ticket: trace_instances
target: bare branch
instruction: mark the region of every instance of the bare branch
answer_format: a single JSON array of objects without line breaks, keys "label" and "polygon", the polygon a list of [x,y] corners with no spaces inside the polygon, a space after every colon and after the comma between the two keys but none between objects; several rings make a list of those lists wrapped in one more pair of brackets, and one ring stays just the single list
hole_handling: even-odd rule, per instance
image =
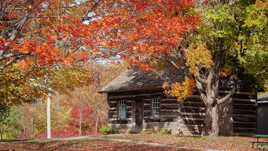
[{"label": "bare branch", "polygon": [[174,61],[170,60],[168,60],[175,68],[179,70],[180,68]]},{"label": "bare branch", "polygon": [[196,76],[195,75],[195,79],[199,82],[204,85],[206,84],[206,80],[200,76],[200,74]]},{"label": "bare branch", "polygon": [[204,91],[204,85],[198,81],[196,81],[196,86],[200,94],[201,99],[207,107],[207,105],[208,105],[206,93]]},{"label": "bare branch", "polygon": [[[220,104],[226,103],[230,101],[231,99],[230,99],[233,94],[234,96],[236,88],[234,86],[230,92],[229,90],[229,93],[222,98],[221,99],[217,99],[217,103]],[[227,101],[228,99],[229,101]]]}]

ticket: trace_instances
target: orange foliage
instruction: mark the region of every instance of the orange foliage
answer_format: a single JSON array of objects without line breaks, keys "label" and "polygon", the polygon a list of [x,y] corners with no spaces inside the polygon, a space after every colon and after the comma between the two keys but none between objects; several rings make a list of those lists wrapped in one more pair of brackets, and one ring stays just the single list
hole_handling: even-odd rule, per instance
[{"label": "orange foliage", "polygon": [[[136,65],[147,71],[151,71],[150,58],[153,56],[168,55],[171,50],[179,47],[184,34],[195,29],[200,21],[198,16],[185,15],[187,10],[194,6],[194,0],[156,0],[149,0],[145,1],[133,0],[112,0],[114,1],[106,0],[101,1],[97,8],[93,9],[98,19],[91,21],[88,25],[81,22],[81,17],[85,15],[88,10],[95,5],[90,1],[73,8],[59,9],[63,6],[71,6],[73,1],[65,0],[52,0],[48,1],[44,0],[40,0],[29,3],[22,3],[23,0],[17,0],[12,3],[7,2],[10,0],[4,0],[9,4],[10,12],[8,12],[10,18],[18,18],[25,17],[29,13],[32,17],[28,19],[26,23],[22,25],[22,29],[13,41],[9,43],[9,51],[33,56],[37,56],[38,61],[41,65],[58,63],[69,64],[76,61],[87,60],[89,52],[80,51],[82,47],[91,50],[96,50],[90,55],[99,55],[105,48],[107,53],[100,54],[103,57],[108,57],[116,51],[120,56],[129,60],[131,64]],[[12,25],[0,23],[1,30],[8,30]],[[21,6],[23,11],[15,11],[16,6]]]},{"label": "orange foliage", "polygon": [[166,83],[163,86],[164,90],[165,88],[165,92],[167,95],[171,95],[177,98],[178,101],[182,101],[188,96],[192,95],[193,90],[195,86],[195,80],[191,79],[187,79],[183,82],[179,82],[181,83],[177,82],[173,83],[170,85]]},{"label": "orange foliage", "polygon": [[[3,57],[1,64],[9,63],[13,59],[15,63],[18,60],[22,60],[27,57],[16,57],[19,56],[35,56],[35,58],[40,65],[49,65],[63,63],[67,63],[69,64],[78,60],[86,60],[85,53],[77,50],[83,45],[89,43],[89,40],[82,42],[86,37],[90,35],[90,29],[92,28],[85,27],[81,20],[82,15],[77,15],[77,11],[81,11],[83,16],[88,8],[88,5],[82,4],[77,7],[72,7],[74,1],[66,0],[37,0],[33,1],[23,0],[3,0],[1,7],[3,11],[6,11],[4,16],[0,20],[0,30],[7,33],[12,29],[17,26],[16,32],[14,32],[9,35],[4,36],[4,34],[0,34],[0,51],[4,50],[14,54],[7,57]],[[58,44],[61,43],[68,43],[68,47],[66,47]],[[72,55],[72,59],[69,58],[73,52],[76,55]],[[19,20],[20,22],[14,21]]]},{"label": "orange foliage", "polygon": [[155,1],[155,0],[140,1],[136,0],[118,1],[118,8],[111,8],[107,14],[102,16],[102,18],[92,23],[89,27],[99,29],[95,31],[95,34],[91,34],[94,42],[92,43],[93,49],[104,48],[116,50],[120,55],[129,60],[132,65],[134,60],[139,60],[133,64],[138,65],[138,61],[143,68],[145,64],[150,64],[148,59],[153,56],[168,55],[171,50],[179,47],[184,34],[195,29],[195,28],[199,23],[199,17],[197,16],[184,15],[184,10],[194,6],[194,0],[188,0],[179,1],[175,0],[165,0],[167,1],[159,0]]}]

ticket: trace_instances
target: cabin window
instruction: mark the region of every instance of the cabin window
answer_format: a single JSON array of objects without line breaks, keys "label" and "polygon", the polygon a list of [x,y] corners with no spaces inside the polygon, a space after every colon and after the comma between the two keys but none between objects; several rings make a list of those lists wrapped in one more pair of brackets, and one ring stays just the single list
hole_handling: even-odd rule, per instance
[{"label": "cabin window", "polygon": [[126,101],[124,100],[120,100],[118,106],[118,118],[121,120],[125,120],[127,117],[127,108]]},{"label": "cabin window", "polygon": [[160,98],[155,98],[153,99],[152,100],[152,117],[155,118],[159,118],[160,112]]}]

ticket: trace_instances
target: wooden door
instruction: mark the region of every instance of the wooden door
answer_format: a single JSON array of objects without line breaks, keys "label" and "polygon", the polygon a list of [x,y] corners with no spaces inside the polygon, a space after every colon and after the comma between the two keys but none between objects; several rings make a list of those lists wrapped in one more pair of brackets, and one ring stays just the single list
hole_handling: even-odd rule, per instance
[{"label": "wooden door", "polygon": [[141,129],[142,129],[143,123],[143,117],[144,117],[143,113],[144,107],[144,102],[142,101],[138,100],[136,101],[135,110],[136,110],[135,113],[135,120],[136,128]]}]

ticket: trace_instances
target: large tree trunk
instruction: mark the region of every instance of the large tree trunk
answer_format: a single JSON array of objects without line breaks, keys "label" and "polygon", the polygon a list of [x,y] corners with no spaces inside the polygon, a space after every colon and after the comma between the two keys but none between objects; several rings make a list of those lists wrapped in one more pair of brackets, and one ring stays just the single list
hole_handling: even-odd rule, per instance
[{"label": "large tree trunk", "polygon": [[220,131],[219,118],[218,105],[213,105],[215,106],[207,106],[206,109],[206,114],[204,124],[205,122],[205,134],[211,136],[218,136],[220,133]]},{"label": "large tree trunk", "polygon": [[213,57],[213,63],[214,61],[213,67],[204,72],[203,70],[200,74],[195,76],[196,81],[196,85],[200,93],[202,101],[203,101],[206,107],[206,115],[204,123],[204,128],[205,134],[211,136],[228,135],[232,135],[232,124],[231,117],[232,107],[230,106],[231,98],[235,91],[235,80],[230,78],[229,80],[234,80],[232,83],[234,83],[232,90],[227,94],[223,96],[219,94],[220,84],[220,71],[224,64],[226,49],[224,46],[224,43],[222,39],[215,39],[215,53]]},{"label": "large tree trunk", "polygon": [[231,119],[232,114],[231,97],[233,94],[235,89],[234,89],[229,92],[224,96],[223,97],[219,95],[219,89],[218,87],[219,83],[219,79],[212,71],[210,75],[207,80],[207,81],[202,84],[200,80],[198,81],[197,82],[197,88],[199,89],[201,96],[201,98],[204,103],[206,107],[206,113],[204,123],[204,134],[207,135],[212,136],[227,135],[231,135],[232,133],[232,117]]},{"label": "large tree trunk", "polygon": [[232,129],[231,116],[230,112],[232,107],[230,106],[231,98],[235,91],[235,87],[227,94],[225,96],[221,96],[219,93],[219,82],[220,84],[219,71],[221,62],[220,62],[222,55],[218,55],[217,59],[215,59],[215,63],[214,67],[210,70],[208,76],[205,78],[201,76],[196,77],[196,85],[200,93],[202,101],[203,101],[206,107],[206,115],[204,123],[204,134],[211,136],[227,135],[231,135],[232,133]]}]

